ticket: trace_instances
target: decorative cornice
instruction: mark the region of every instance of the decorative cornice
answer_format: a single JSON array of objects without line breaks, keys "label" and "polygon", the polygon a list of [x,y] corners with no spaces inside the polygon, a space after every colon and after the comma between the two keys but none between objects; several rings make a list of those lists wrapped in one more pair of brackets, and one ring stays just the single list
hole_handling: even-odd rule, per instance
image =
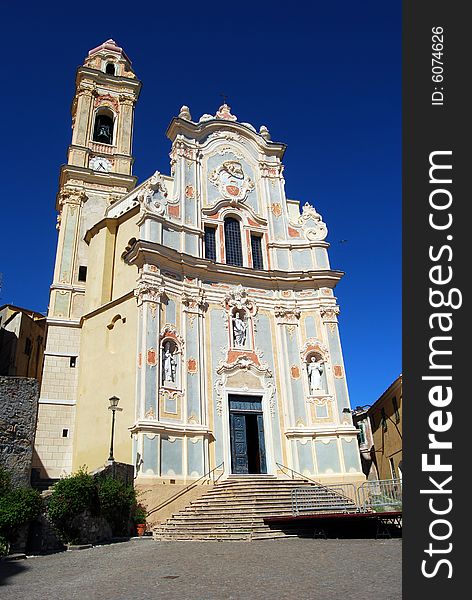
[{"label": "decorative cornice", "polygon": [[184,274],[187,272],[192,273],[192,277],[197,277],[206,280],[217,277],[219,282],[230,285],[236,277],[247,287],[254,288],[279,285],[287,288],[296,284],[298,290],[322,287],[332,288],[337,284],[344,274],[343,272],[327,269],[289,271],[277,270],[254,271],[254,269],[247,267],[236,267],[180,252],[158,243],[142,240],[138,240],[124,258],[126,264],[135,264],[139,267],[146,263],[157,264],[162,270],[177,271]]}]

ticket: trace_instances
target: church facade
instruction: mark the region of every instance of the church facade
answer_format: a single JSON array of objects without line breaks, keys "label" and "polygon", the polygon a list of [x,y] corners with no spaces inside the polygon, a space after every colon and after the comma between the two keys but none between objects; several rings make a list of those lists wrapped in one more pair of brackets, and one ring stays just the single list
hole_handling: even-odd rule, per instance
[{"label": "church facade", "polygon": [[62,167],[57,200],[59,239],[48,321],[48,335],[36,439],[35,466],[44,477],[57,477],[86,464],[91,470],[106,463],[110,441],[109,396],[120,397],[115,429],[114,458],[136,465],[138,480],[159,483],[192,481],[213,469],[222,474],[283,474],[287,467],[325,483],[363,480],[356,431],[352,421],[337,319],[339,309],[333,290],[344,273],[330,268],[326,225],[313,205],[286,198],[282,161],[286,145],[272,141],[268,129],[240,122],[226,103],[215,113],[193,119],[187,106],[171,122],[166,133],[170,141],[170,176],[157,172],[138,186],[132,174],[131,144],[134,108],[141,88],[125,52],[110,40],[91,51],[77,73],[76,92],[72,107],[73,133],[67,164]]}]

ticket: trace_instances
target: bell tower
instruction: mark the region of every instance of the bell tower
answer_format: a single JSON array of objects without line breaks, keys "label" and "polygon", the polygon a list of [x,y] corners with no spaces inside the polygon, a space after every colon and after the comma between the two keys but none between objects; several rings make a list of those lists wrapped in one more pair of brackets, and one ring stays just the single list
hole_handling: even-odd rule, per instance
[{"label": "bell tower", "polygon": [[[56,202],[58,238],[55,266],[48,312],[48,334],[43,373],[33,467],[39,469],[41,476],[54,478],[70,471],[72,460],[72,448],[77,382],[77,368],[79,361],[80,321],[83,311],[87,278],[88,248],[84,240],[85,232],[103,217],[107,208],[135,187],[137,178],[132,175],[132,138],[135,105],[140,93],[141,86],[123,49],[110,39],[89,51],[83,65],[77,69],[75,93],[72,104],[72,139],[68,149],[67,163],[61,166]],[[48,455],[47,447],[58,446],[64,449],[61,456],[55,455],[53,459]]]},{"label": "bell tower", "polygon": [[[134,188],[137,179],[132,175],[132,140],[134,107],[139,95],[141,84],[132,70],[131,63],[123,49],[110,39],[90,51],[83,65],[77,70],[75,95],[72,104],[72,140],[68,150],[67,163],[61,168],[56,207],[59,213],[58,222],[59,235],[54,278],[51,293],[49,316],[64,319],[78,319],[81,315],[87,268],[87,247],[83,239],[87,230],[104,215],[106,208],[112,203]],[[70,286],[70,294],[64,294],[64,285]]]}]

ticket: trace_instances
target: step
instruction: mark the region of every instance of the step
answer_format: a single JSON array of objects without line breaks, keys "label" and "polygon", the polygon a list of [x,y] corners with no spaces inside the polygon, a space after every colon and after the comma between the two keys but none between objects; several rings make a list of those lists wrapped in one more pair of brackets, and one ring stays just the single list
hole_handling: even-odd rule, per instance
[{"label": "step", "polygon": [[265,530],[269,527],[262,521],[259,523],[254,523],[250,522],[234,524],[236,523],[204,523],[206,524],[198,523],[166,523],[156,528],[155,531],[177,531],[184,530],[215,531],[220,531],[224,530],[228,531],[251,530]]}]

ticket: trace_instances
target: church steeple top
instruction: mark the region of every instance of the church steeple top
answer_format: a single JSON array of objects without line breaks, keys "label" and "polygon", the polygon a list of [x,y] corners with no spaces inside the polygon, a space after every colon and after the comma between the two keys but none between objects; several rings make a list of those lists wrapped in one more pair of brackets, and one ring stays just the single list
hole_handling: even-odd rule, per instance
[{"label": "church steeple top", "polygon": [[85,67],[104,72],[108,75],[126,77],[132,79],[136,78],[132,68],[130,59],[125,52],[114,40],[110,38],[98,46],[90,50],[87,55],[84,62]]},{"label": "church steeple top", "polygon": [[115,53],[121,56],[131,65],[131,61],[126,54],[123,48],[119,47],[114,40],[110,38],[104,42],[100,45],[92,49],[88,53],[88,58],[100,52],[110,52]]}]

